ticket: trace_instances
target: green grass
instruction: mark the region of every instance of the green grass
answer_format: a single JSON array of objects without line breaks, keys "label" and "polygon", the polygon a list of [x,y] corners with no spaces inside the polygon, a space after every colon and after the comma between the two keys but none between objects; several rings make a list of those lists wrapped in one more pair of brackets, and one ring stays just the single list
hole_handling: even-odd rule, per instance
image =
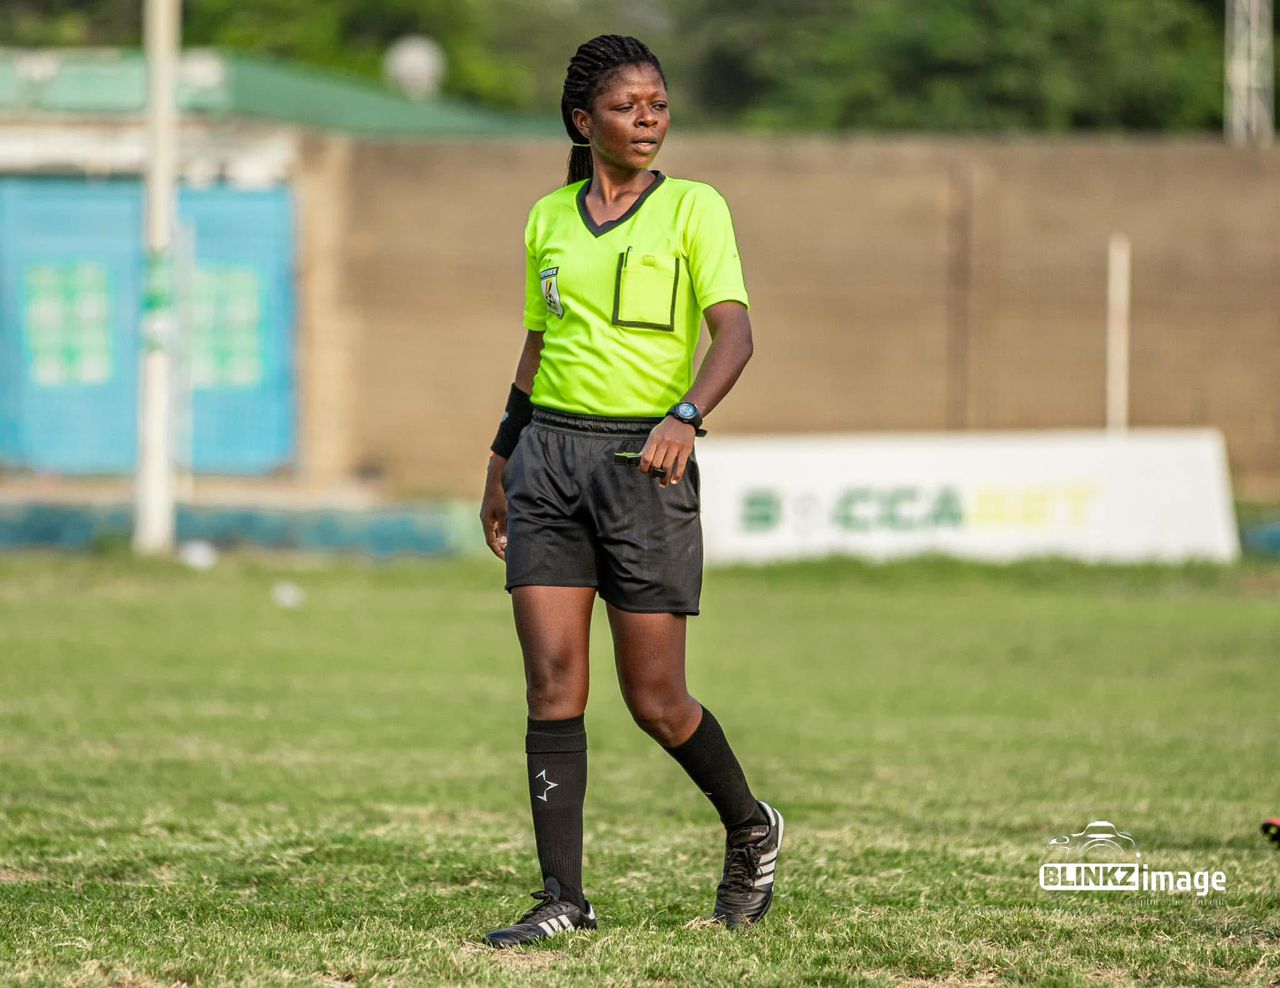
[{"label": "green grass", "polygon": [[[724,724],[758,792],[788,814],[788,835],[774,911],[761,927],[738,934],[689,923],[709,911],[723,847],[713,813],[676,765],[630,723],[616,692],[603,613],[597,613],[587,826],[587,883],[602,929],[522,951],[487,952],[476,937],[522,912],[537,881],[523,775],[523,684],[508,604],[494,560],[376,566],[232,558],[207,574],[115,557],[0,556],[0,983],[77,985],[434,983],[731,985],[1003,983],[1275,984],[1280,977],[1280,857],[1256,832],[1263,817],[1280,813],[1280,570],[1260,566],[1098,569],[1049,561],[999,569],[932,560],[880,567],[843,562],[709,572],[702,616],[690,622],[692,687]],[[1047,838],[1102,817],[1131,832],[1153,868],[1226,870],[1229,890],[1204,902],[1187,895],[1045,894],[1036,884]],[[308,593],[301,609],[276,608],[269,590],[278,579],[296,580]]]}]

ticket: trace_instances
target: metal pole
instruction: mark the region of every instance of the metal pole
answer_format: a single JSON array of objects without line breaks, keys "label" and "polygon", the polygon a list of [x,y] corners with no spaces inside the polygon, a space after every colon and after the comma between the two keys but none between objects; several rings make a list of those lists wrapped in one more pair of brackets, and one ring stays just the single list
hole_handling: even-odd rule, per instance
[{"label": "metal pole", "polygon": [[135,522],[133,542],[135,552],[145,555],[162,555],[172,552],[175,528],[172,466],[169,361],[168,349],[174,325],[172,243],[178,144],[176,81],[180,44],[180,0],[145,0],[145,43],[148,72],[147,151],[145,182],[145,220],[146,272],[143,304],[138,416],[138,455],[135,496]]},{"label": "metal pole", "polygon": [[1227,0],[1225,19],[1224,84],[1224,135],[1229,143],[1236,145],[1244,145],[1247,133],[1245,93],[1248,87],[1249,71],[1247,56],[1248,8],[1249,0]]},{"label": "metal pole", "polygon": [[947,275],[945,305],[946,319],[946,428],[961,431],[968,426],[969,386],[970,313],[972,306],[973,258],[974,170],[971,165],[956,163],[950,170],[948,188],[949,203],[947,233]]},{"label": "metal pole", "polygon": [[1253,71],[1253,82],[1254,144],[1260,147],[1269,147],[1274,139],[1275,121],[1275,71],[1273,45],[1274,23],[1272,0],[1252,0],[1254,30],[1251,48]]},{"label": "metal pole", "polygon": [[1108,248],[1107,316],[1106,337],[1106,424],[1109,431],[1122,432],[1128,429],[1131,283],[1131,245],[1128,237],[1120,232],[1111,236]]},{"label": "metal pole", "polygon": [[1227,141],[1238,146],[1267,147],[1274,138],[1274,94],[1273,13],[1272,0],[1227,0],[1226,25],[1224,130]]}]

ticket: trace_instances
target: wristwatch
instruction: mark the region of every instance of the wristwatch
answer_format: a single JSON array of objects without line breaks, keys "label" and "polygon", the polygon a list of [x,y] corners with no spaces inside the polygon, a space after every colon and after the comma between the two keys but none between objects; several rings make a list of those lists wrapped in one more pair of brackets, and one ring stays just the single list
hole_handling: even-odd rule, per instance
[{"label": "wristwatch", "polygon": [[694,403],[686,401],[681,401],[668,410],[667,415],[675,418],[679,421],[692,426],[697,430],[701,427],[703,420],[702,414]]}]

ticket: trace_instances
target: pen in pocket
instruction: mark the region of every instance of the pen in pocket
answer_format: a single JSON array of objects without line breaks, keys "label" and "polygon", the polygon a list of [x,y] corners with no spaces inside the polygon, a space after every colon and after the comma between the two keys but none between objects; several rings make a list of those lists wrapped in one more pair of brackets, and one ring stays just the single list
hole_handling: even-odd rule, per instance
[{"label": "pen in pocket", "polygon": [[[641,455],[639,452],[619,451],[614,451],[615,462],[627,465],[634,465],[638,467]],[[651,468],[650,473],[660,477],[666,477],[666,471],[659,468]]]}]

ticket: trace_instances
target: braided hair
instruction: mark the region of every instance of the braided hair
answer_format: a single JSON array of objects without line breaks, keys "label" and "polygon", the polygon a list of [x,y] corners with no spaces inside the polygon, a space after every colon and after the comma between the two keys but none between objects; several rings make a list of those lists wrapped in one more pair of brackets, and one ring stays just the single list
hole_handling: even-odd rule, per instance
[{"label": "braided hair", "polygon": [[574,109],[591,110],[593,102],[603,83],[618,68],[633,65],[651,65],[666,84],[666,80],[658,59],[646,45],[634,37],[615,35],[600,35],[580,45],[569,63],[561,101],[562,116],[567,134],[574,143],[568,160],[567,185],[593,176],[593,162],[589,142],[574,123],[572,117]]}]

